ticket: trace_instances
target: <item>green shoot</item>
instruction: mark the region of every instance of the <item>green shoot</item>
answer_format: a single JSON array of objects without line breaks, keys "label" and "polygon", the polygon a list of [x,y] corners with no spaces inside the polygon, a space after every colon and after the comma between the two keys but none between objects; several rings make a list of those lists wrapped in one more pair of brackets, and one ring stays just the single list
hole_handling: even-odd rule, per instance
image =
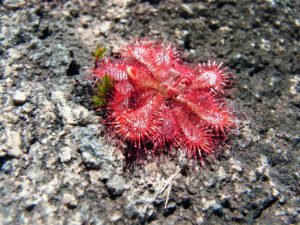
[{"label": "green shoot", "polygon": [[96,89],[95,94],[97,95],[92,96],[92,100],[96,106],[104,106],[108,103],[107,102],[108,95],[111,90],[113,86],[113,84],[112,79],[107,75],[103,75],[105,76],[101,79],[103,80],[98,80],[96,83]]},{"label": "green shoot", "polygon": [[102,47],[99,45],[98,44],[94,52],[92,54],[94,58],[95,56],[95,60],[97,60],[97,61],[102,59],[105,54],[106,50],[106,48],[104,47]]}]

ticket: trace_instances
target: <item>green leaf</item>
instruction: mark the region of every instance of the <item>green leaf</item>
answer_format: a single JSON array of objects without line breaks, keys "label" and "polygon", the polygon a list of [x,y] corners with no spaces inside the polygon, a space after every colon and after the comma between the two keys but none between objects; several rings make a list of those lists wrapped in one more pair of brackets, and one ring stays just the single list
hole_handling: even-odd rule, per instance
[{"label": "green leaf", "polygon": [[94,56],[96,60],[98,60],[102,58],[103,58],[104,54],[105,56],[106,48],[101,46],[102,45],[97,45],[96,49],[95,50],[92,55]]},{"label": "green leaf", "polygon": [[92,100],[95,105],[98,106],[104,106],[106,103],[105,99],[97,95],[93,95],[95,96],[92,96]]},{"label": "green leaf", "polygon": [[112,83],[113,83],[111,78],[107,75],[104,75],[103,79],[102,80],[102,85],[104,93],[106,93],[110,91],[112,87]]},{"label": "green leaf", "polygon": [[113,86],[113,84],[112,80],[108,75],[104,75],[104,77],[100,80],[98,80],[96,84],[97,88],[96,91],[96,95],[92,96],[92,100],[96,106],[102,106],[106,105],[109,92],[110,92]]}]

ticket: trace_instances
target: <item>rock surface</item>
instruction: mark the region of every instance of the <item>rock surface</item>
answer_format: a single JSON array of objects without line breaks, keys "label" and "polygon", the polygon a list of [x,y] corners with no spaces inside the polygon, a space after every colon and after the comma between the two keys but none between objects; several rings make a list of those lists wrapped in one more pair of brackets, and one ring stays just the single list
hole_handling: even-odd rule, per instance
[{"label": "rock surface", "polygon": [[[299,185],[300,141],[300,2],[292,0],[281,1],[213,0],[202,1],[190,0],[157,0],[67,1],[2,0],[0,4],[0,203],[0,224],[295,224],[300,223]],[[230,148],[217,155],[216,160],[209,160],[204,167],[193,166],[182,157],[172,159],[167,157],[131,170],[127,168],[118,141],[109,139],[91,102],[91,84],[87,78],[93,65],[91,54],[96,44],[103,43],[112,52],[116,52],[122,44],[137,37],[145,36],[175,42],[191,60],[206,61],[210,59],[222,61],[236,74],[236,88],[230,100],[239,113],[240,125],[231,140]]]}]

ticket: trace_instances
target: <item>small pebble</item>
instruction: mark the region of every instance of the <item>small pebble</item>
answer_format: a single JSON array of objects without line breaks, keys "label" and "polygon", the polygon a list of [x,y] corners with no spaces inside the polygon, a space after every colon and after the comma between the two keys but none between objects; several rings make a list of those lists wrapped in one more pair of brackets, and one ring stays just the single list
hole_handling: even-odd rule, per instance
[{"label": "small pebble", "polygon": [[67,146],[66,146],[61,149],[61,153],[59,153],[60,161],[63,162],[67,162],[71,160],[72,156],[72,148],[71,148]]},{"label": "small pebble", "polygon": [[63,203],[69,207],[73,207],[72,208],[77,206],[78,202],[78,201],[75,196],[69,193],[64,193],[63,198]]},{"label": "small pebble", "polygon": [[112,177],[107,183],[108,190],[111,196],[116,197],[121,196],[125,190],[125,186],[126,182],[122,176],[116,175]]},{"label": "small pebble", "polygon": [[27,97],[26,93],[20,91],[16,91],[13,95],[13,100],[15,105],[21,105],[25,103],[27,99]]},{"label": "small pebble", "polygon": [[21,146],[22,141],[21,139],[21,135],[19,131],[15,131],[7,130],[6,134],[7,136],[6,141],[6,145],[7,145],[9,149],[8,151],[8,155],[15,157],[21,157],[23,153],[22,149],[20,148]]}]

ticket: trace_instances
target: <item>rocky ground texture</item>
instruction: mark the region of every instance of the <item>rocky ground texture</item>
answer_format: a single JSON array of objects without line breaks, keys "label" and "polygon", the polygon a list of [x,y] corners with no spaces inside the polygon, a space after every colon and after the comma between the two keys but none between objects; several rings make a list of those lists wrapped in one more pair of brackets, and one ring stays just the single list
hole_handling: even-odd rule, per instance
[{"label": "rocky ground texture", "polygon": [[[299,182],[300,142],[300,4],[298,0],[206,0],[202,1],[190,0],[100,0],[48,1],[2,0],[0,4],[0,218],[0,224],[248,224],[300,224]],[[210,59],[224,62],[236,75],[236,87],[230,100],[239,113],[241,122],[230,144],[230,148],[225,150],[213,160],[209,160],[204,167],[190,166],[183,156],[172,158],[164,157],[160,160],[131,170],[125,169],[125,162],[118,142],[107,138],[104,127],[99,121],[99,116],[91,102],[91,82],[84,78],[89,75],[93,64],[92,52],[98,42],[104,44],[110,52],[117,52],[120,46],[130,40],[144,36],[173,42],[180,47],[189,60],[206,61]]]}]

